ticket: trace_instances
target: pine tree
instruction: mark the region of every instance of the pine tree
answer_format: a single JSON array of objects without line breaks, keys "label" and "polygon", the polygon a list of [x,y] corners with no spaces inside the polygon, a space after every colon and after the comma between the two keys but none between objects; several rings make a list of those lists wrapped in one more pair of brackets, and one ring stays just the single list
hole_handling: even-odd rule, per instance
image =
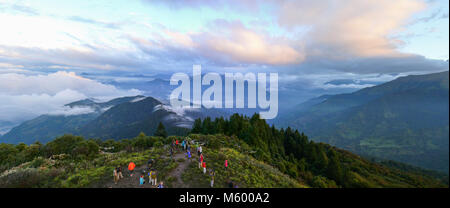
[{"label": "pine tree", "polygon": [[343,175],[344,175],[343,172],[341,165],[339,161],[339,157],[337,153],[334,149],[331,149],[329,152],[329,163],[327,169],[327,176],[337,182],[338,184],[342,183]]},{"label": "pine tree", "polygon": [[165,138],[167,137],[167,133],[163,124],[161,123],[163,122],[160,122],[157,128],[157,130],[154,135],[157,136],[163,137]]},{"label": "pine tree", "polygon": [[195,133],[196,134],[201,133],[202,129],[202,122],[200,118],[199,118],[195,120],[193,127],[191,131],[191,133]]}]

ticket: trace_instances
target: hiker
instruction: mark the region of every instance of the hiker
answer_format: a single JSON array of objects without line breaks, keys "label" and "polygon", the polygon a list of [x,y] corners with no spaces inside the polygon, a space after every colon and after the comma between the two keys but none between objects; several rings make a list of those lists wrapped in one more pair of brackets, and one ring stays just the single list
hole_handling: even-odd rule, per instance
[{"label": "hiker", "polygon": [[187,149],[186,148],[185,144],[186,145],[185,139],[184,141],[183,139],[182,144],[183,150]]},{"label": "hiker", "polygon": [[143,186],[145,182],[144,177],[144,175],[141,175],[139,181],[139,185],[142,186]]},{"label": "hiker", "polygon": [[213,168],[210,172],[211,180],[211,182],[210,187],[213,188],[214,182],[215,172]]},{"label": "hiker", "polygon": [[228,168],[228,160],[226,159],[224,164],[225,168],[226,171]]},{"label": "hiker", "polygon": [[120,166],[116,168],[117,172],[118,178],[119,179],[123,178],[122,170],[122,166],[121,168]]},{"label": "hiker", "polygon": [[162,181],[161,181],[157,188],[164,188],[163,183]]},{"label": "hiker", "polygon": [[152,168],[154,161],[154,159],[149,159],[147,165],[148,163],[148,169]]},{"label": "hiker", "polygon": [[191,147],[188,143],[186,148],[188,152],[189,151],[191,150]]},{"label": "hiker", "polygon": [[157,185],[157,175],[156,171],[152,171],[151,177],[152,179],[152,185]]},{"label": "hiker", "polygon": [[188,150],[186,154],[190,162],[191,162],[191,158],[192,156],[190,151]]},{"label": "hiker", "polygon": [[234,186],[233,182],[230,180],[228,180],[228,188],[233,188]]},{"label": "hiker", "polygon": [[152,182],[152,178],[151,178],[153,170],[154,169],[150,169],[150,171],[148,173],[148,178],[149,182],[147,182],[151,185],[153,185]]},{"label": "hiker", "polygon": [[175,141],[176,148],[178,149],[179,142],[177,138]]},{"label": "hiker", "polygon": [[114,182],[116,185],[119,179],[118,178],[118,176],[117,169],[115,168],[113,171]]},{"label": "hiker", "polygon": [[199,145],[199,155],[203,154],[202,153],[202,147],[203,146]]},{"label": "hiker", "polygon": [[170,148],[169,152],[170,151],[171,160],[172,159],[173,161],[173,148]]},{"label": "hiker", "polygon": [[128,169],[130,173],[130,176],[133,176],[135,166],[137,166],[132,162],[130,162],[128,166]]},{"label": "hiker", "polygon": [[199,158],[199,165],[198,165],[200,169],[202,167],[203,157],[202,153]]},{"label": "hiker", "polygon": [[203,173],[206,174],[206,164],[204,161],[202,164],[203,169]]}]

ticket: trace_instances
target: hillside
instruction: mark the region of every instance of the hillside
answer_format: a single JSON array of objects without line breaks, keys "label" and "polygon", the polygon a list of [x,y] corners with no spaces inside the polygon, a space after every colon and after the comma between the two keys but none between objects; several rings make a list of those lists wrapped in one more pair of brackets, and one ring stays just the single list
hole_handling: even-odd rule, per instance
[{"label": "hillside", "polygon": [[[135,188],[140,187],[138,178],[146,168],[147,160],[152,159],[156,160],[152,168],[157,172],[158,181],[163,181],[165,186],[169,188],[205,188],[210,186],[210,176],[202,172],[197,165],[198,157],[196,153],[190,162],[186,157],[184,151],[178,147],[172,160],[168,150],[172,141],[176,139],[184,139],[192,144],[192,148],[197,144],[202,144],[204,157],[208,170],[215,169],[215,188],[228,187],[230,182],[235,186],[242,188],[248,187],[283,188],[295,187],[299,188],[306,187],[448,187],[448,182],[417,172],[406,172],[394,167],[390,167],[364,160],[348,152],[336,149],[340,162],[347,167],[351,168],[352,183],[344,186],[337,185],[324,174],[314,174],[307,170],[299,170],[297,177],[284,173],[270,163],[258,160],[257,148],[253,148],[239,138],[222,135],[206,135],[192,134],[187,137],[152,137],[142,134],[130,140],[113,141],[88,140],[78,137],[67,135],[58,138],[46,144],[18,145],[0,144],[0,187],[91,187],[114,188]],[[124,170],[124,177],[115,185],[112,180],[112,170],[119,166]],[[127,169],[127,164],[133,161],[136,165],[135,174],[131,176]],[[226,158],[230,164],[226,171],[222,164]],[[149,188],[155,188],[147,183],[142,187]]]},{"label": "hillside", "polygon": [[449,71],[425,75],[418,75],[402,77],[378,86],[363,89],[353,93],[336,95],[329,97],[323,101],[312,106],[306,103],[282,122],[303,131],[316,141],[321,141],[361,154],[399,161],[430,169],[448,172],[449,144]]}]

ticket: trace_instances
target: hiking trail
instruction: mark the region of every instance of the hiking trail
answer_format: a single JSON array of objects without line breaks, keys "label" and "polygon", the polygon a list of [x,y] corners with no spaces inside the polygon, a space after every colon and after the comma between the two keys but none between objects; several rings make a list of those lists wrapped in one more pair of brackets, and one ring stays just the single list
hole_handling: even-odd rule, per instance
[{"label": "hiking trail", "polygon": [[[108,188],[156,188],[157,186],[149,184],[149,180],[147,175],[144,176],[145,182],[142,186],[139,183],[139,178],[144,170],[147,170],[147,164],[139,166],[136,166],[134,170],[134,174],[130,175],[129,171],[124,166],[123,171],[123,178],[120,179],[117,184],[114,183],[111,169],[111,175],[110,179],[101,187]],[[166,181],[170,176],[176,179],[171,183],[170,187],[165,184],[167,188],[184,188],[189,188],[189,186],[183,182],[181,177],[187,168],[189,166],[190,162],[185,155],[184,150],[179,150],[173,155],[174,162],[178,164],[177,167],[170,171],[166,176]],[[194,154],[191,160],[192,163],[196,160]],[[168,158],[171,156],[164,156],[161,158]],[[157,183],[159,184],[160,180],[159,176]]]},{"label": "hiking trail", "polygon": [[[172,184],[173,187],[170,188],[189,188],[183,181],[181,177],[185,170],[189,165],[190,163],[188,159],[186,157],[184,151],[180,151],[182,152],[179,152],[174,155],[174,159],[178,164],[178,166],[168,174],[169,177],[173,177],[176,179]],[[177,162],[181,159],[185,159],[184,160],[183,162]]]}]

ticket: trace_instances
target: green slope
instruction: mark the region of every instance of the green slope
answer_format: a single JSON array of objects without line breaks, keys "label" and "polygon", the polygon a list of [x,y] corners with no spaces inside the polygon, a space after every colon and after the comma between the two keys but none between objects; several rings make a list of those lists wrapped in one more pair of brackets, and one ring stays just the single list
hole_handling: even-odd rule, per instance
[{"label": "green slope", "polygon": [[296,113],[295,119],[288,119],[290,125],[303,131],[317,141],[322,141],[361,154],[400,161],[430,169],[448,172],[449,156],[449,102],[449,81],[448,72],[403,77],[393,81],[377,86],[360,90],[354,93],[332,96],[323,102]]}]

